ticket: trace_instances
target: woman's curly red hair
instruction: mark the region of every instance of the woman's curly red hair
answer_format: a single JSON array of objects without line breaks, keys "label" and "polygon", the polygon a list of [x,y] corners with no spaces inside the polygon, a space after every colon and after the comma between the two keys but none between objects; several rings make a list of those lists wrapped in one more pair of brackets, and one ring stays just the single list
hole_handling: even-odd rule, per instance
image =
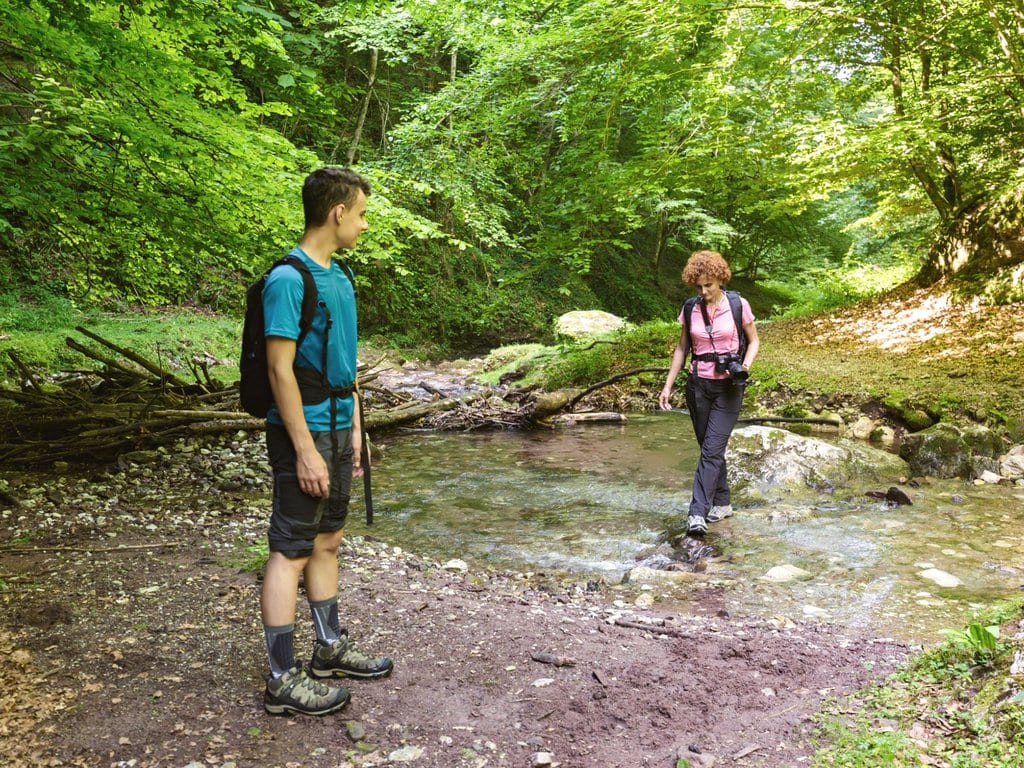
[{"label": "woman's curly red hair", "polygon": [[732,275],[730,268],[721,254],[715,251],[707,250],[700,250],[693,253],[688,260],[682,272],[682,279],[684,283],[695,287],[702,279],[713,280],[723,284],[728,282]]}]

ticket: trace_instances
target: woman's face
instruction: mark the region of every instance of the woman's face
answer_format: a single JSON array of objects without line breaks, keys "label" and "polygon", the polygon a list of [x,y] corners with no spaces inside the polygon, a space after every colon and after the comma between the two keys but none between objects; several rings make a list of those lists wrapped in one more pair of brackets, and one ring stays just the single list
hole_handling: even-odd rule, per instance
[{"label": "woman's face", "polygon": [[719,300],[722,294],[721,282],[702,276],[698,280],[696,286],[699,293],[706,303],[713,304]]}]

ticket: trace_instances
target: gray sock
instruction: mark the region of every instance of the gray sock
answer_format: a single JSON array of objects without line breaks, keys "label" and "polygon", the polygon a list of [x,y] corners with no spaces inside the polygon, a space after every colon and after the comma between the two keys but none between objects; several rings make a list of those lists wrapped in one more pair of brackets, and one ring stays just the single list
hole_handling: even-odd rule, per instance
[{"label": "gray sock", "polygon": [[264,625],[264,631],[271,673],[274,678],[278,678],[290,669],[296,665],[294,653],[294,623],[289,625],[272,627]]},{"label": "gray sock", "polygon": [[309,603],[312,614],[316,632],[317,641],[325,645],[330,645],[341,637],[341,631],[338,613],[338,597],[336,595],[326,600]]}]

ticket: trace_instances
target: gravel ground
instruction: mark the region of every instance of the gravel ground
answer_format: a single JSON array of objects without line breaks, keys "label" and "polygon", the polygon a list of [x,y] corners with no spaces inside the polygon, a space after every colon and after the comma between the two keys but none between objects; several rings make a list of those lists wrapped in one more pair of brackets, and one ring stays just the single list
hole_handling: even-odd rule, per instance
[{"label": "gravel ground", "polygon": [[[695,611],[689,616],[660,611],[638,585],[578,583],[557,576],[461,569],[455,564],[434,562],[369,537],[348,539],[341,554],[342,621],[363,647],[395,658],[395,674],[379,682],[351,681],[352,703],[343,712],[322,718],[272,718],[261,709],[266,658],[258,614],[259,593],[258,543],[263,540],[269,487],[261,436],[238,436],[129,456],[107,472],[0,476],[0,605],[0,764],[9,766],[334,768],[407,764],[424,768],[503,766],[675,766],[682,756],[693,766],[787,767],[810,763],[812,717],[826,698],[840,696],[892,668],[908,650],[893,641],[823,624],[780,624],[720,612],[719,588],[692,573]],[[303,654],[313,640],[301,597],[296,648]]]}]

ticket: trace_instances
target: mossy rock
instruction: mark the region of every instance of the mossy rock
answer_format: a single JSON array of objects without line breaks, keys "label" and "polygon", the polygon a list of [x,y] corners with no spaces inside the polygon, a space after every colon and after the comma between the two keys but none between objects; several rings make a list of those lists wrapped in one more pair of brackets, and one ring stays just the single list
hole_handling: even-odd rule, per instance
[{"label": "mossy rock", "polygon": [[912,434],[929,428],[935,423],[934,419],[929,413],[922,409],[910,406],[902,405],[898,410],[898,415]]},{"label": "mossy rock", "polygon": [[973,425],[963,428],[943,422],[917,433],[905,435],[900,447],[900,456],[907,461],[913,474],[944,478],[963,477],[968,478],[974,475],[978,462],[974,461],[975,457],[990,459],[999,454],[1002,445],[998,435],[980,425]]}]

